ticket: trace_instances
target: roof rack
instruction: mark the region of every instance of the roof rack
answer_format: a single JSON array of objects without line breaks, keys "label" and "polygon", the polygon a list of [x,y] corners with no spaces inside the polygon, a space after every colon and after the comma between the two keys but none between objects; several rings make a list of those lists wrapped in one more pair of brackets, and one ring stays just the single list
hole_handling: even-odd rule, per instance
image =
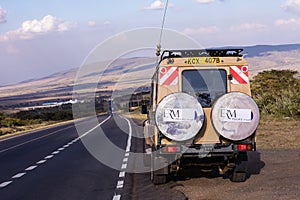
[{"label": "roof rack", "polygon": [[198,50],[164,50],[162,54],[161,59],[162,60],[166,58],[183,57],[213,57],[217,56],[224,57],[240,57],[244,56],[240,53],[244,50],[242,49],[200,49]]}]

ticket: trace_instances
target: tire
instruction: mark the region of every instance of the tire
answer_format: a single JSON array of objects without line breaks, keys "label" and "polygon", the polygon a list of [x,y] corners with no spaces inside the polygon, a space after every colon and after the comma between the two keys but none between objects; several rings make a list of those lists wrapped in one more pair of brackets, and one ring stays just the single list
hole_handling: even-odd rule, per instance
[{"label": "tire", "polygon": [[245,182],[247,179],[247,172],[236,172],[234,171],[230,176],[230,180],[233,182]]}]

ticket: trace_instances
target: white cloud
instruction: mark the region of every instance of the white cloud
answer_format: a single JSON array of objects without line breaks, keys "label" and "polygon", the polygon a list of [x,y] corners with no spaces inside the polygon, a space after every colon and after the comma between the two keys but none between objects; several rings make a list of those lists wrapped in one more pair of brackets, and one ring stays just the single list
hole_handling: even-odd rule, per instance
[{"label": "white cloud", "polygon": [[284,25],[300,25],[300,18],[291,18],[286,20],[284,19],[280,19],[275,21],[275,25],[279,26]]},{"label": "white cloud", "polygon": [[247,30],[251,30],[256,29],[254,30],[259,30],[267,28],[267,26],[262,24],[254,23],[243,23],[245,24],[241,24],[237,26],[232,26],[230,29],[230,30],[235,31]]},{"label": "white cloud", "polygon": [[7,11],[0,7],[0,25],[2,23],[6,23],[6,17]]},{"label": "white cloud", "polygon": [[2,35],[0,35],[0,41],[4,41],[14,39],[28,39],[32,38],[36,35],[47,34],[47,33],[56,32],[63,32],[68,30],[74,27],[75,25],[74,23],[66,22],[62,20],[51,15],[47,15],[40,20],[35,19],[33,20],[24,21],[19,29],[9,31]]},{"label": "white cloud", "polygon": [[206,33],[215,33],[219,31],[219,29],[215,26],[211,26],[207,27],[203,27],[194,29],[192,28],[188,28],[184,29],[183,33],[189,35],[195,35],[204,33],[208,34]]},{"label": "white cloud", "polygon": [[107,20],[102,23],[105,25],[110,25],[112,23],[108,20]]},{"label": "white cloud", "polygon": [[286,0],[285,4],[282,5],[282,7],[284,10],[298,14],[300,14],[300,0]]},{"label": "white cloud", "polygon": [[207,4],[215,2],[215,0],[197,0],[195,1],[201,4]]},{"label": "white cloud", "polygon": [[[216,0],[201,0],[196,0],[197,3],[204,4],[210,4],[216,2]],[[218,1],[224,2],[226,0],[217,0]]]},{"label": "white cloud", "polygon": [[143,8],[149,10],[154,10],[163,9],[164,5],[161,1],[162,0],[156,0],[149,5],[150,6]]},{"label": "white cloud", "polygon": [[88,21],[88,26],[95,26],[96,24],[96,22],[94,21]]}]

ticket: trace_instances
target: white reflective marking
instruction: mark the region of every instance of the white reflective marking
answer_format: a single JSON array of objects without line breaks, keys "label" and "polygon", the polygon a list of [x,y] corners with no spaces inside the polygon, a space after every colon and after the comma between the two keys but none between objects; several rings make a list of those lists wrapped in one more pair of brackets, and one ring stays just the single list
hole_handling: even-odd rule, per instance
[{"label": "white reflective marking", "polygon": [[118,181],[117,184],[117,189],[123,188],[124,184],[124,183],[123,179],[122,181]]},{"label": "white reflective marking", "polygon": [[19,178],[26,174],[27,173],[19,173],[15,175],[11,178]]},{"label": "white reflective marking", "polygon": [[247,83],[249,83],[249,78],[236,66],[231,66],[231,69],[237,73],[240,77],[241,78]]},{"label": "white reflective marking", "polygon": [[231,82],[233,84],[239,84],[239,83],[233,76]]},{"label": "white reflective marking", "polygon": [[121,195],[114,195],[113,198],[113,200],[120,200],[121,199]]},{"label": "white reflective marking", "polygon": [[129,128],[128,138],[127,143],[126,149],[126,153],[129,153],[130,152],[131,144],[132,130],[132,128],[129,120],[126,118],[122,116],[120,116],[121,118],[126,120],[128,124]]},{"label": "white reflective marking", "polygon": [[41,164],[46,162],[46,160],[41,160],[36,163],[37,164]]},{"label": "white reflective marking", "polygon": [[59,151],[54,151],[56,152],[52,152],[52,154],[59,154],[61,152]]},{"label": "white reflective marking", "polygon": [[46,157],[45,158],[45,159],[49,159],[53,157],[55,155],[50,155]]},{"label": "white reflective marking", "polygon": [[0,188],[1,188],[5,187],[11,183],[13,182],[11,181],[6,181],[8,182],[4,182],[0,184]]},{"label": "white reflective marking", "polygon": [[129,152],[128,152],[124,154],[126,155],[124,156],[128,157],[129,156]]},{"label": "white reflective marking", "polygon": [[111,118],[111,115],[109,116],[103,121],[99,124],[85,133],[80,136],[79,139],[80,139],[93,131],[97,128],[99,127],[109,119]]},{"label": "white reflective marking", "polygon": [[121,169],[126,169],[127,168],[127,164],[122,164]]},{"label": "white reflective marking", "polygon": [[25,171],[29,171],[34,169],[38,166],[36,165],[32,166],[31,166],[25,169]]},{"label": "white reflective marking", "polygon": [[70,146],[71,145],[66,144],[68,145],[64,145],[63,148],[66,148]]},{"label": "white reflective marking", "polygon": [[128,162],[128,157],[127,157],[123,159],[123,162]]},{"label": "white reflective marking", "polygon": [[161,85],[165,83],[167,79],[169,79],[172,74],[177,70],[177,67],[171,67],[168,72],[167,72],[160,78],[159,83]]},{"label": "white reflective marking", "polygon": [[120,178],[125,177],[125,172],[123,171],[122,170],[119,174],[119,176]]},{"label": "white reflective marking", "polygon": [[66,148],[61,147],[63,148],[59,148],[58,151],[62,151]]}]

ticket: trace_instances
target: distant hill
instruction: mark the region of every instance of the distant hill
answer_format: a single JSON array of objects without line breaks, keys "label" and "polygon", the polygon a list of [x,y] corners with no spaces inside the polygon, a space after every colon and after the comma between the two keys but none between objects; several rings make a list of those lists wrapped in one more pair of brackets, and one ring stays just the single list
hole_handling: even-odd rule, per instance
[{"label": "distant hill", "polygon": [[273,51],[279,52],[283,52],[298,51],[300,50],[300,44],[285,44],[281,45],[258,45],[246,47],[241,47],[244,48],[244,53],[245,51],[248,55],[248,57],[264,56],[266,53],[271,52],[275,52]]},{"label": "distant hill", "polygon": [[[44,77],[37,79],[33,79],[21,82],[17,84],[9,85],[0,87],[0,106],[7,106],[12,105],[25,106],[30,104],[35,105],[43,102],[70,99],[72,95],[74,82],[78,68],[75,68],[60,72]],[[114,90],[116,83],[123,82],[117,85],[118,89],[136,88],[149,85],[151,76],[155,69],[155,58],[125,58],[114,61],[105,71],[92,71],[88,74],[84,76],[80,84],[82,84],[87,88],[94,83],[98,83],[99,82],[97,91],[102,92]],[[288,69],[300,71],[300,44],[288,44],[284,45],[259,45],[246,47],[242,47],[248,61],[250,77],[252,77],[261,71],[272,69]],[[94,63],[94,65],[101,66],[101,63]],[[102,74],[100,82],[99,79],[101,74]]]}]

